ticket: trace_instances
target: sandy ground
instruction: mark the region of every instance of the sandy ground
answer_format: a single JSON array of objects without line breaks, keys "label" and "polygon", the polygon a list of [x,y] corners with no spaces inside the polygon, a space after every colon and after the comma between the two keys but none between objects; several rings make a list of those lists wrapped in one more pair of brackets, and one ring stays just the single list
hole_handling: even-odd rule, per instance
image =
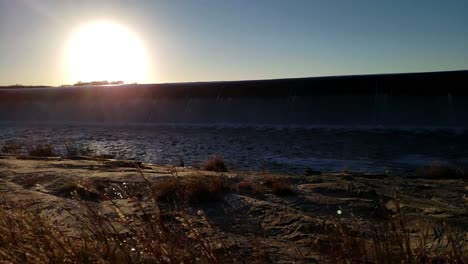
[{"label": "sandy ground", "polygon": [[[214,227],[229,246],[240,255],[245,254],[245,259],[250,258],[244,249],[253,243],[260,245],[268,262],[285,263],[300,259],[312,261],[320,258],[315,246],[325,234],[323,226],[332,218],[340,218],[346,223],[357,223],[363,227],[374,221],[396,213],[395,198],[397,198],[408,223],[416,225],[422,221],[429,227],[439,225],[442,221],[465,235],[468,231],[468,181],[464,179],[425,179],[412,177],[346,173],[300,176],[276,175],[257,172],[237,172],[220,173],[197,170],[190,168],[161,166],[152,164],[143,164],[143,173],[148,180],[155,183],[173,176],[175,168],[179,177],[196,177],[205,176],[220,177],[229,183],[249,182],[258,187],[257,191],[247,191],[240,188],[225,193],[221,201],[211,202],[202,202],[183,209],[195,211],[203,210]],[[142,187],[144,183],[131,162],[93,159],[74,160],[54,158],[35,159],[10,156],[0,156],[0,194],[7,199],[16,202],[37,213],[71,236],[76,236],[79,231],[74,217],[68,211],[80,216],[84,209],[80,201],[75,200],[72,193],[78,193],[81,199],[90,202],[96,209],[105,213],[110,201],[103,196],[111,198],[124,208],[129,202],[128,195],[140,196],[149,196]],[[282,195],[276,194],[264,183],[272,178],[278,178],[289,183],[294,193]]]}]

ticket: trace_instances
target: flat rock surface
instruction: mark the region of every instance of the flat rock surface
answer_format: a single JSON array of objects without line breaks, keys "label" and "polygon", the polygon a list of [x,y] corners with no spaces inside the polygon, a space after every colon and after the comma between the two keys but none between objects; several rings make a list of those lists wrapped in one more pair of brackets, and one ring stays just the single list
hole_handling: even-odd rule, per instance
[{"label": "flat rock surface", "polygon": [[[183,210],[196,212],[202,210],[227,247],[244,259],[253,258],[247,251],[255,243],[267,262],[288,263],[297,260],[317,261],[321,258],[316,246],[325,235],[324,228],[332,218],[340,218],[346,223],[360,222],[364,227],[368,223],[393,215],[400,209],[410,223],[415,225],[422,221],[430,227],[444,222],[461,232],[468,233],[468,181],[464,179],[426,179],[396,175],[325,173],[319,175],[299,176],[278,175],[255,172],[240,172],[216,173],[188,168],[163,166],[125,161],[83,159],[71,160],[58,158],[34,159],[0,156],[0,195],[37,213],[71,236],[75,236],[79,231],[75,219],[69,212],[79,215],[83,210],[82,201],[88,202],[103,213],[107,213],[110,199],[131,214],[129,197],[138,197],[142,199],[151,195],[143,188],[147,181],[155,184],[171,177],[200,177],[205,176],[218,177],[232,188],[225,191],[221,200],[201,202],[187,206]],[[274,189],[275,180],[286,184],[288,190],[283,192]],[[138,174],[136,166],[140,167],[145,179]]]}]

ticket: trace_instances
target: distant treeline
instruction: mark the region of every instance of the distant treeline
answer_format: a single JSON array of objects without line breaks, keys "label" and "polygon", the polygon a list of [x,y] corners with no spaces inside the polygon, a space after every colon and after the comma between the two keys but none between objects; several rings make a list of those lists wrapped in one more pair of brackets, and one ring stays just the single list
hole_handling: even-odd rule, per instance
[{"label": "distant treeline", "polygon": [[17,84],[13,84],[15,85],[4,86],[0,86],[0,88],[4,89],[7,88],[46,88],[51,87],[53,86],[39,85],[29,85]]},{"label": "distant treeline", "polygon": [[[67,84],[61,85],[60,86],[60,87],[79,86],[90,86],[109,85],[121,85],[125,83],[122,81],[109,81],[105,80],[103,81],[81,82],[82,81],[80,81],[72,85]],[[53,86],[39,85],[33,85],[13,84],[15,85],[1,86],[0,87],[0,88],[4,89],[15,88],[46,88],[51,87]]]},{"label": "distant treeline", "polygon": [[98,81],[86,82],[82,82],[80,81],[74,84],[73,86],[85,86],[102,85],[120,85],[124,83],[123,81],[109,81],[105,80],[103,81]]}]

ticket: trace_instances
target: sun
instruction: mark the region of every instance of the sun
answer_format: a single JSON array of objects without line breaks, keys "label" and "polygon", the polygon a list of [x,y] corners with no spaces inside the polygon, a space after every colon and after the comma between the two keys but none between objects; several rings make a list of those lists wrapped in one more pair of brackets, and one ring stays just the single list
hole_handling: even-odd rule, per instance
[{"label": "sun", "polygon": [[110,22],[95,22],[81,26],[75,31],[68,44],[67,55],[69,70],[71,81],[76,82],[81,81],[85,82],[96,81],[123,81],[126,83],[141,82],[145,80],[146,60],[145,49],[137,36],[127,28],[118,24]]}]

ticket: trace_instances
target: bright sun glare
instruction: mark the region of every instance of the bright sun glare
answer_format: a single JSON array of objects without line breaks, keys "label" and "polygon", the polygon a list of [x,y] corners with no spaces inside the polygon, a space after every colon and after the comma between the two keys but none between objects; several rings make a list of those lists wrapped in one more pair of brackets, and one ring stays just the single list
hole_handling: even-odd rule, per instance
[{"label": "bright sun glare", "polygon": [[68,61],[71,78],[73,82],[82,81],[86,82],[93,81],[123,81],[126,83],[141,82],[145,79],[146,61],[145,51],[141,42],[135,34],[124,27],[114,23],[106,22],[95,22],[80,27],[73,35],[68,46]]}]

